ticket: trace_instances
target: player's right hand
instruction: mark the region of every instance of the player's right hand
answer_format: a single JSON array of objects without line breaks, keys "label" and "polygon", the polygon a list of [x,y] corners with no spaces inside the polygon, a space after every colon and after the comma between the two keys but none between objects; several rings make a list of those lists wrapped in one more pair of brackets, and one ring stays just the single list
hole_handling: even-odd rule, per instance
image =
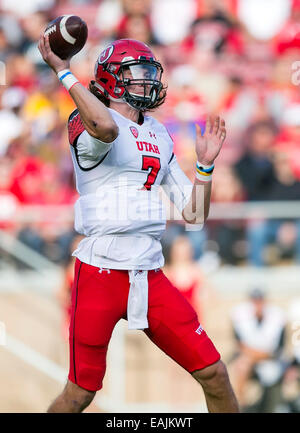
[{"label": "player's right hand", "polygon": [[38,44],[38,48],[42,56],[44,61],[49,65],[49,67],[53,69],[55,73],[57,73],[65,69],[69,69],[70,67],[70,60],[68,59],[64,60],[57,56],[51,49],[49,41],[49,36],[47,35],[46,37],[42,34],[39,40]]}]

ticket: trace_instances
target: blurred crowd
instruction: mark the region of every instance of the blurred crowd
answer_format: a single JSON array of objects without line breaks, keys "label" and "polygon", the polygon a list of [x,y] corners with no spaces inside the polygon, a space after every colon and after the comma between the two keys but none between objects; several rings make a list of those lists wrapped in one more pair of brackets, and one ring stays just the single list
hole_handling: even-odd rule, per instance
[{"label": "blurred crowd", "polygon": [[[71,64],[72,70],[82,84],[87,85],[93,76],[94,64],[98,55],[104,47],[116,38],[134,38],[149,44],[164,67],[164,79],[168,86],[168,96],[164,105],[152,114],[165,124],[174,140],[176,153],[181,166],[192,180],[194,173],[195,154],[194,147],[196,121],[203,129],[206,114],[219,115],[225,118],[228,131],[226,143],[217,161],[214,176],[212,202],[280,201],[284,210],[286,200],[300,200],[300,95],[298,79],[300,38],[300,0],[31,0],[23,2],[15,0],[0,0],[0,229],[4,229],[55,262],[60,263],[66,256],[73,237],[72,221],[58,222],[55,217],[50,220],[46,215],[38,221],[27,219],[23,221],[15,218],[25,207],[51,205],[71,205],[76,199],[71,159],[69,153],[66,123],[74,105],[66,90],[60,85],[55,75],[43,61],[37,47],[38,38],[51,19],[63,14],[77,14],[87,22],[89,31],[88,40],[83,50],[74,57]],[[300,224],[298,219],[266,219],[261,215],[255,219],[245,220],[208,221],[205,230],[187,232],[180,223],[170,223],[163,241],[167,254],[176,236],[183,234],[190,238],[195,260],[205,253],[214,252],[223,263],[237,264],[245,262],[258,266],[275,263],[283,259],[300,260]]]}]

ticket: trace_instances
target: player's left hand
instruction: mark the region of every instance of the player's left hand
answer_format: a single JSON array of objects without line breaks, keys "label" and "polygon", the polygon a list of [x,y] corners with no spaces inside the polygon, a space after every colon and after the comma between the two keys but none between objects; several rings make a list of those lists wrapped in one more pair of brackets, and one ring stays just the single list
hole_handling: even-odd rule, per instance
[{"label": "player's left hand", "polygon": [[225,121],[218,116],[217,116],[213,122],[209,115],[206,121],[206,126],[204,134],[202,135],[200,126],[196,124],[196,147],[197,161],[205,165],[212,165],[219,153],[226,137]]}]

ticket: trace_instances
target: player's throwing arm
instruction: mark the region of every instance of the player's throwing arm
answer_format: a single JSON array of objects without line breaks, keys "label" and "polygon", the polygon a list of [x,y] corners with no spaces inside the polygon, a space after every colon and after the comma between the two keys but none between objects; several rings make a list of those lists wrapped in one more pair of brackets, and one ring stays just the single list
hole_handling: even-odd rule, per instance
[{"label": "player's throwing arm", "polygon": [[79,111],[81,119],[88,133],[92,136],[104,142],[111,143],[118,135],[118,128],[109,111],[102,102],[95,97],[91,92],[82,85],[79,82],[70,71],[70,57],[67,59],[62,59],[55,54],[50,47],[49,38],[49,34],[41,36],[38,45],[40,51],[44,61],[49,65],[57,75],[60,80],[69,92],[75,103]]}]

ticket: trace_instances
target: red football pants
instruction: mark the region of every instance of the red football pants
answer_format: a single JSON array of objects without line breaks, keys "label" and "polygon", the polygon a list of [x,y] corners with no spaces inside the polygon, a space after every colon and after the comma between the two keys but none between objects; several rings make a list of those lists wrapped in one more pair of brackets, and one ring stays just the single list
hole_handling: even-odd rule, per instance
[{"label": "red football pants", "polygon": [[[106,368],[106,358],[107,350],[113,329],[121,318],[127,319],[127,302],[129,290],[129,278],[128,271],[122,270],[104,270],[100,273],[98,268],[84,263],[77,259],[75,265],[75,277],[72,292],[72,309],[69,338],[70,348],[70,361],[69,380],[83,388],[92,391],[101,390]],[[208,366],[214,363],[220,359],[220,355],[207,335],[200,325],[196,312],[180,292],[174,287],[161,270],[150,270],[148,274],[148,318],[149,328],[143,331],[159,348],[190,373]]]}]

